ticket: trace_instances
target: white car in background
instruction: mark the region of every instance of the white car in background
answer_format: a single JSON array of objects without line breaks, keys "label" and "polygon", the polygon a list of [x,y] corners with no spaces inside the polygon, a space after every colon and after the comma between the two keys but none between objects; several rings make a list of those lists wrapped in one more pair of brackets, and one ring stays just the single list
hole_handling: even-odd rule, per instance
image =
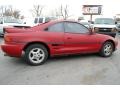
[{"label": "white car in background", "polygon": [[117,25],[117,29],[120,34],[120,21],[118,21],[116,27]]},{"label": "white car in background", "polygon": [[49,22],[49,21],[57,19],[58,18],[52,17],[35,17],[34,20],[34,26],[39,24]]},{"label": "white car in background", "polygon": [[23,20],[12,18],[14,17],[0,17],[0,36],[4,36],[5,30],[5,28],[15,28],[13,27],[18,28],[30,28],[31,26],[24,24],[25,23],[21,21]]},{"label": "white car in background", "polygon": [[115,20],[111,18],[96,18],[94,22],[94,23],[93,27],[95,32],[97,33],[109,35],[113,37],[115,37],[117,32],[117,27],[116,26],[117,24]]}]

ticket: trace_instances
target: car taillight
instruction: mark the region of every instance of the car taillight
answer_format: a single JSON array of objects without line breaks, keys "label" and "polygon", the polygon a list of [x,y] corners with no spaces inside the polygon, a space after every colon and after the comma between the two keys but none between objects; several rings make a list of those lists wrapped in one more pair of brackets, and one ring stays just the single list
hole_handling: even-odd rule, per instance
[{"label": "car taillight", "polygon": [[9,42],[12,41],[12,38],[6,35],[4,37],[5,42]]}]

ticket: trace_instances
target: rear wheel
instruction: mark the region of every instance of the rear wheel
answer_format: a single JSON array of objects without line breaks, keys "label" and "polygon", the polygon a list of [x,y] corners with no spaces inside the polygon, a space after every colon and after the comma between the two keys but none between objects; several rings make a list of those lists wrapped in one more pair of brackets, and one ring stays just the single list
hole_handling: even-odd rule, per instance
[{"label": "rear wheel", "polygon": [[25,56],[24,57],[28,64],[35,65],[41,65],[42,64],[47,60],[48,56],[48,51],[47,50],[43,45],[39,44],[32,44],[34,45],[30,45],[25,51]]},{"label": "rear wheel", "polygon": [[104,57],[107,57],[111,56],[114,50],[114,47],[112,42],[105,42],[102,47],[100,51],[100,55]]}]

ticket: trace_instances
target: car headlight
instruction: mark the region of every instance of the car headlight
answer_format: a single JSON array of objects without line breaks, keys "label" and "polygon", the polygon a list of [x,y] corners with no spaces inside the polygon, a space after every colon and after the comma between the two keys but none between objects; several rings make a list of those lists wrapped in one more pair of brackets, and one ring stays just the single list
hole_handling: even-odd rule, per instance
[{"label": "car headlight", "polygon": [[4,38],[5,42],[11,42],[12,40],[12,38],[6,35],[4,35]]},{"label": "car headlight", "polygon": [[118,30],[116,28],[112,28],[112,32],[116,32]]},{"label": "car headlight", "polygon": [[94,32],[98,32],[99,30],[99,28],[95,27],[94,30]]}]

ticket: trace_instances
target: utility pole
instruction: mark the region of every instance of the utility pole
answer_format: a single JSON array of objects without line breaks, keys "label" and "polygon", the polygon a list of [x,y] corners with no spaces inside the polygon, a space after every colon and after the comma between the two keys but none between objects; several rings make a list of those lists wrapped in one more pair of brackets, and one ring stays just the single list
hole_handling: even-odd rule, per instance
[{"label": "utility pole", "polygon": [[93,15],[91,13],[90,18],[91,23],[92,21],[92,19]]}]

